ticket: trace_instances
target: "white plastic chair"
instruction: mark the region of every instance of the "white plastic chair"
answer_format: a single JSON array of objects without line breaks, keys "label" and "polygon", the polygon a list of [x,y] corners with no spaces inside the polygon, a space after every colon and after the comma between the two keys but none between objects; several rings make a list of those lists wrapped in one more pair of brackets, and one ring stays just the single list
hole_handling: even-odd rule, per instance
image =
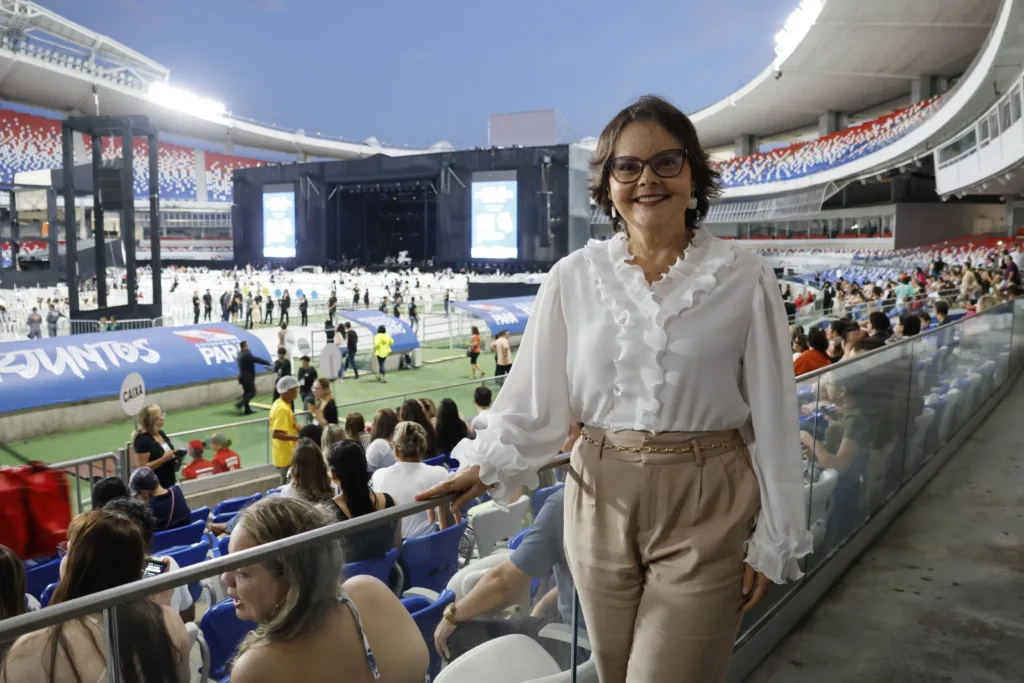
[{"label": "white plastic chair", "polygon": [[[491,683],[568,683],[571,679],[571,671],[563,671],[541,644],[529,637],[519,634],[513,634],[500,637],[484,643],[459,657],[444,668],[434,679],[434,683],[477,683],[482,680]],[[577,683],[598,683],[596,661],[592,658],[577,665]],[[539,637],[571,643],[571,628],[559,625],[549,625],[539,632]],[[582,631],[578,639],[578,647],[589,651],[592,647]]]},{"label": "white plastic chair", "polygon": [[511,504],[504,510],[495,506],[487,509],[481,509],[473,514],[471,523],[477,546],[479,558],[484,558],[491,554],[501,541],[507,540],[523,529],[523,520],[530,506],[530,500],[529,496],[524,496]]},{"label": "white plastic chair", "polygon": [[812,534],[814,547],[819,548],[824,539],[827,524],[833,508],[832,495],[838,479],[838,471],[834,469],[825,469],[819,476],[818,481],[811,484],[805,484],[805,498],[809,511],[809,524]]},{"label": "white plastic chair", "polygon": [[191,622],[185,624],[186,630],[189,640],[189,653],[197,644],[200,649],[202,667],[200,672],[199,683],[207,683],[210,669],[210,657],[209,650],[198,624]]}]

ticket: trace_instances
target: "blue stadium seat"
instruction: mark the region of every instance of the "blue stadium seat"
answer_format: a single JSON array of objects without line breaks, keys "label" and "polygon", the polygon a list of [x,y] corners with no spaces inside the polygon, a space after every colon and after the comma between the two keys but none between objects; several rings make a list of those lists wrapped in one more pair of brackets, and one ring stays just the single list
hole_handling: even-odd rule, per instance
[{"label": "blue stadium seat", "polygon": [[59,558],[42,564],[39,564],[26,571],[26,592],[36,598],[41,600],[41,597],[45,589],[51,584],[59,581],[60,564],[61,560]]},{"label": "blue stadium seat", "polygon": [[210,515],[210,509],[207,505],[203,507],[199,508],[191,511],[191,521],[194,522],[202,520],[203,522],[207,521]]},{"label": "blue stadium seat", "polygon": [[447,467],[447,462],[448,458],[447,454],[446,454],[423,460],[423,464],[426,464],[432,466],[438,466]]},{"label": "blue stadium seat", "polygon": [[230,538],[231,537],[226,535],[216,540],[216,544],[214,547],[213,553],[214,557],[220,557],[228,554],[228,549]]},{"label": "blue stadium seat", "polygon": [[519,547],[530,530],[531,527],[527,527],[508,540],[508,548],[513,551]]},{"label": "blue stadium seat", "polygon": [[214,515],[211,520],[212,523],[221,524],[226,524],[239,514],[238,512],[229,512],[215,515]]},{"label": "blue stadium seat", "polygon": [[203,537],[206,527],[206,522],[201,520],[179,528],[154,533],[151,548],[153,554],[177,546],[188,546],[199,542]]},{"label": "blue stadium seat", "polygon": [[259,500],[264,496],[260,492],[250,496],[243,496],[229,499],[221,502],[216,505],[213,511],[215,516],[227,513],[235,513],[239,511],[250,504]]},{"label": "blue stadium seat", "polygon": [[428,680],[432,680],[440,672],[441,660],[434,646],[433,635],[443,615],[444,609],[455,600],[455,595],[452,591],[444,589],[433,602],[422,596],[413,596],[402,599],[402,603],[410,613],[425,640],[430,657],[430,664],[428,672]]},{"label": "blue stadium seat", "polygon": [[375,560],[367,560],[348,563],[344,564],[344,574],[345,578],[349,578],[359,575],[367,575],[375,577],[385,584],[389,584],[389,577],[391,570],[397,561],[399,552],[399,548],[394,548],[383,557]]},{"label": "blue stadium seat", "polygon": [[543,505],[551,495],[564,488],[564,483],[537,489],[531,494],[531,508],[535,520]]},{"label": "blue stadium seat", "polygon": [[49,584],[44,590],[39,598],[40,605],[44,607],[48,606],[52,598],[54,592],[60,581]]},{"label": "blue stadium seat", "polygon": [[247,634],[256,628],[257,624],[253,622],[240,620],[237,616],[231,599],[227,598],[208,610],[200,622],[200,628],[210,651],[210,677],[219,680],[228,674],[227,666],[233,656],[238,645]]},{"label": "blue stadium seat", "polygon": [[210,549],[207,539],[204,536],[201,540],[194,544],[173,549],[162,554],[165,556],[174,558],[175,562],[181,567],[185,567],[200,563],[206,559]]},{"label": "blue stadium seat", "polygon": [[439,593],[445,589],[449,581],[459,569],[459,545],[469,522],[464,520],[461,524],[446,529],[422,536],[406,539],[401,545],[401,557],[409,575],[407,585],[429,589]]}]

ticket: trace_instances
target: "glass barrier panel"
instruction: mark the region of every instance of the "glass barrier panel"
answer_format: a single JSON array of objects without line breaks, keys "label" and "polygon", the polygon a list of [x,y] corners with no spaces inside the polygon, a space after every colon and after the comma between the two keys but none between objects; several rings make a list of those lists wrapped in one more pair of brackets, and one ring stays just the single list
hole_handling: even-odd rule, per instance
[{"label": "glass barrier panel", "polygon": [[859,362],[838,366],[822,376],[820,382],[815,439],[807,457],[813,457],[810,476],[820,484],[822,479],[834,482],[824,532],[819,531],[821,547],[808,559],[808,568],[812,569],[824,562],[858,530],[899,485],[902,473],[911,351],[908,345],[899,345],[876,352]]},{"label": "glass barrier panel", "polygon": [[[817,552],[827,519],[829,495],[821,491],[830,487],[828,478],[820,484],[812,478],[816,473],[820,474],[821,470],[814,467],[807,457],[810,452],[810,446],[816,439],[816,435],[825,425],[825,416],[819,409],[819,391],[822,374],[805,380],[797,379],[797,392],[799,408],[799,418],[803,459],[805,501],[808,515],[807,526],[814,538],[814,552]],[[799,581],[778,585],[772,584],[764,600],[744,615],[738,635],[738,640],[742,640],[752,634],[760,622],[772,614],[799,585]],[[809,556],[801,563],[806,567]]]},{"label": "glass barrier panel", "polygon": [[934,336],[916,338],[909,343],[911,363],[906,430],[906,448],[903,469],[903,481],[908,480],[931,458],[938,448],[938,433],[943,400],[940,396],[932,394],[937,384],[939,369],[939,354],[935,351]]},{"label": "glass barrier panel", "polygon": [[1017,368],[1024,359],[1024,299],[1016,299],[1010,303],[1013,312],[1012,319],[1012,347],[1011,351],[1012,363],[1012,369]]}]

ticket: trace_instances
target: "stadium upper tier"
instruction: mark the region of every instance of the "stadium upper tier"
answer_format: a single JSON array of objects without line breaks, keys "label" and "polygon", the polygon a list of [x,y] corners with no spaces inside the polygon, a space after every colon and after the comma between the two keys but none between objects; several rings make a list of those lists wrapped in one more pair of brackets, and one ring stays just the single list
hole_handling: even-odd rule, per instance
[{"label": "stadium upper tier", "polygon": [[828,111],[854,113],[908,95],[915,80],[925,76],[956,77],[964,73],[983,45],[999,13],[1001,0],[804,0],[776,38],[776,59],[742,88],[691,115],[703,144],[709,147],[731,145],[742,135],[768,136],[818,125],[819,116]]},{"label": "stadium upper tier", "polygon": [[726,188],[780,181],[803,177],[848,163],[880,149],[902,137],[921,124],[938,109],[940,98],[936,96],[927,100],[869,121],[808,142],[802,142],[766,152],[732,158],[716,164]]},{"label": "stadium upper tier", "polygon": [[[87,29],[27,0],[0,3],[0,80],[4,99],[59,111],[82,111],[93,114],[97,105],[103,115],[145,114],[158,129],[195,138],[311,157],[350,158],[384,154],[392,156],[415,154],[423,150],[384,147],[374,138],[358,142],[269,125],[231,114],[222,105],[170,86],[170,70],[112,39]],[[434,148],[451,148],[447,143],[439,143]]]}]

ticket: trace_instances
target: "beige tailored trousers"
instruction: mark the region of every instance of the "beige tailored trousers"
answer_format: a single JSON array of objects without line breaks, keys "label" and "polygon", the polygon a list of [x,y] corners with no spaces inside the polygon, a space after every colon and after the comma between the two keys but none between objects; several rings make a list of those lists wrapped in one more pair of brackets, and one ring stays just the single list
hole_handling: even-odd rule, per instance
[{"label": "beige tailored trousers", "polygon": [[565,551],[579,596],[601,683],[715,683],[724,682],[741,618],[744,542],[749,539],[760,504],[759,486],[738,431],[665,433],[654,435],[630,431],[611,432],[587,426],[572,453],[565,498]]}]

